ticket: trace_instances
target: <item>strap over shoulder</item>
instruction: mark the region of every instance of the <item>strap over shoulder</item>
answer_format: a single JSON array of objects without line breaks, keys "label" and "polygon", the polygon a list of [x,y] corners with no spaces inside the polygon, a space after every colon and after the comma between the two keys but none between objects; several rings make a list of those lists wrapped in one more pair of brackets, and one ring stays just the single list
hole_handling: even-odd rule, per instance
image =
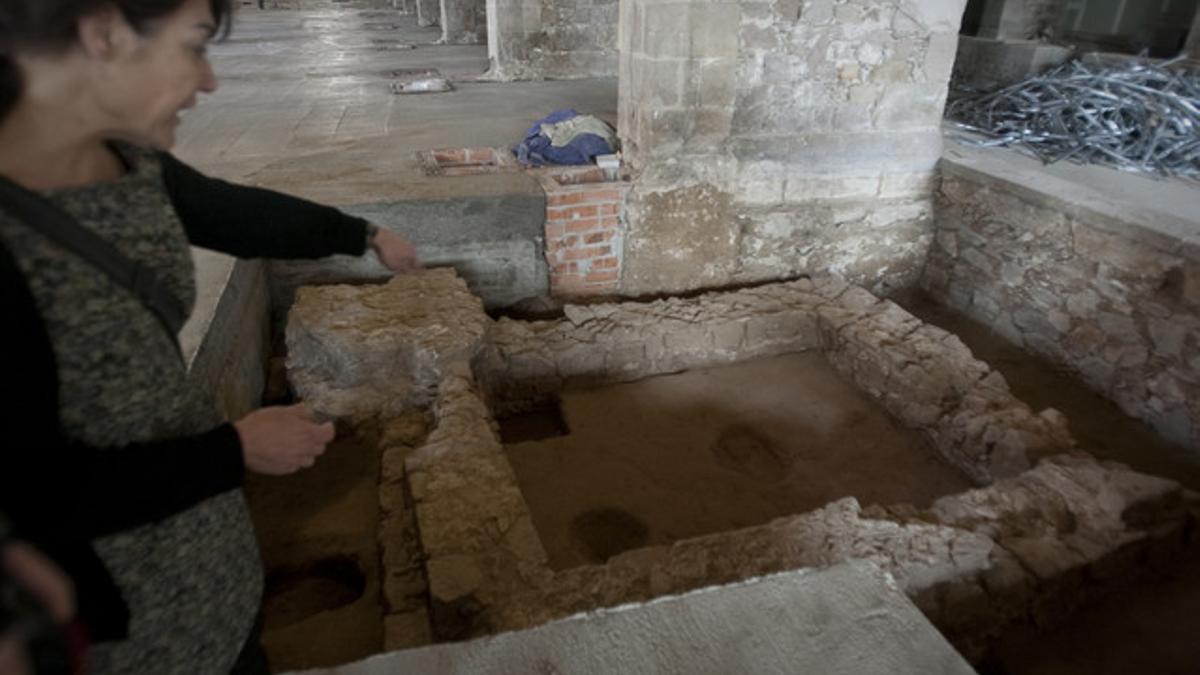
[{"label": "strap over shoulder", "polygon": [[80,224],[77,220],[42,196],[0,175],[0,208],[8,212],[18,220],[86,261],[104,273],[113,281],[135,295],[158,319],[170,337],[172,343],[179,351],[178,334],[188,317],[186,306],[160,281],[152,269],[131,259],[106,240]]}]

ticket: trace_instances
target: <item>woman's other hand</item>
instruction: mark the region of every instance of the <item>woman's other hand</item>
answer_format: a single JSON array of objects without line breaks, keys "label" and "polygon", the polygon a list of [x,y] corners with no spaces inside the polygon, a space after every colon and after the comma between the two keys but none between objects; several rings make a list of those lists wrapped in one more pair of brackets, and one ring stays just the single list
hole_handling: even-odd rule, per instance
[{"label": "woman's other hand", "polygon": [[398,235],[385,228],[379,227],[374,235],[371,245],[381,262],[389,269],[398,274],[410,273],[422,269],[415,246],[405,238]]},{"label": "woman's other hand", "polygon": [[332,421],[321,424],[315,423],[311,411],[303,404],[283,407],[277,406],[264,408],[251,413],[234,424],[242,443],[245,466],[256,473],[279,476],[290,474],[313,465],[336,435]]}]

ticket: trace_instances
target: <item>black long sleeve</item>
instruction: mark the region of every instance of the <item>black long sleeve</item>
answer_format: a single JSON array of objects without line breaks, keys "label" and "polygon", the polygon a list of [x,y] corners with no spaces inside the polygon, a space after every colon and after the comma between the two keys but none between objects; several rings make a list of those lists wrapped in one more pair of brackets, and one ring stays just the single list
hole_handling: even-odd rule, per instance
[{"label": "black long sleeve", "polygon": [[204,175],[167,153],[160,153],[164,180],[167,191],[192,244],[244,258],[318,258],[334,254],[361,255],[366,249],[366,221],[346,214],[337,209],[266,189],[237,185]]}]

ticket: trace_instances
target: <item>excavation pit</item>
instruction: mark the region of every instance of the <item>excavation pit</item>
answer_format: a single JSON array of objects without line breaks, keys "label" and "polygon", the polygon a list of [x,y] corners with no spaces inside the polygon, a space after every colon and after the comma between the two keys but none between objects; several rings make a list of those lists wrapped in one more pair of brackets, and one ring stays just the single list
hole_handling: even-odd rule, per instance
[{"label": "excavation pit", "polygon": [[[783,355],[561,394],[564,434],[504,445],[553,570],[606,562],[612,555],[648,545],[662,545],[702,535],[763,524],[773,519],[816,509],[843,497],[855,497],[863,505],[906,503],[925,508],[939,497],[971,488],[970,481],[942,459],[917,430],[903,428],[866,395],[841,379],[818,351]],[[506,420],[501,420],[501,439],[505,434]]]},{"label": "excavation pit", "polygon": [[[540,321],[491,320],[463,282],[448,268],[394,279],[383,286],[331,286],[302,288],[288,318],[289,375],[301,398],[321,413],[379,426],[382,458],[380,539],[388,626],[425,625],[436,640],[453,640],[535,626],[557,618],[793,569],[823,567],[862,557],[878,563],[969,659],[1015,621],[1054,622],[1103,585],[1138,574],[1179,556],[1196,532],[1191,501],[1178,484],[1094,459],[1075,448],[1061,414],[1034,411],[1013,396],[1002,376],[980,361],[952,334],[922,322],[898,306],[834,278],[817,278],[645,303],[566,305],[562,318]],[[503,444],[496,420],[545,409],[557,400],[563,407],[562,433]],[[845,406],[823,428],[788,408],[830,405],[835,381],[875,412],[858,417]],[[556,453],[589,430],[614,445],[593,449],[578,466],[557,465]],[[890,441],[873,444],[885,455],[853,455],[862,437],[823,434],[836,426],[856,433],[873,425]],[[779,489],[786,498],[752,513],[735,513],[727,506]],[[690,402],[678,392],[690,378],[719,382]],[[428,615],[413,608],[414,584],[427,584]],[[710,504],[711,492],[737,482],[747,491]],[[670,482],[696,483],[689,472],[708,472],[707,482],[680,492]],[[821,383],[789,369],[828,366]],[[428,435],[411,433],[414,410],[428,420]],[[742,370],[736,387],[720,380],[726,368]],[[647,467],[662,445],[679,454]],[[618,469],[610,479],[593,463],[612,460]],[[787,385],[769,402],[754,398],[775,385]],[[675,510],[687,523],[664,523],[658,514]],[[623,433],[663,439],[620,443]],[[586,406],[577,403],[602,393],[611,397]],[[779,413],[774,423],[757,418],[764,410]],[[812,443],[823,435],[830,445],[818,453]],[[641,432],[630,419],[647,418]],[[832,474],[853,479],[839,486]]]}]

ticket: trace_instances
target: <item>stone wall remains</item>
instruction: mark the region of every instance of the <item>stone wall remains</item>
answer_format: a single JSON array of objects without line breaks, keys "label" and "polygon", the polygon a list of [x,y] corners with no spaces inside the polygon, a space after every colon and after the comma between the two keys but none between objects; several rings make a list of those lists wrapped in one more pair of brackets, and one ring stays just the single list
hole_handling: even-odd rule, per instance
[{"label": "stone wall remains", "polygon": [[489,58],[491,62],[490,75],[500,80],[553,79],[567,79],[617,76],[617,59],[618,0],[487,0]]},{"label": "stone wall remains", "polygon": [[937,300],[985,323],[1012,342],[1073,370],[1086,384],[1116,402],[1125,413],[1147,421],[1163,435],[1194,450],[1200,450],[1200,237],[1165,233],[1135,221],[1056,198],[1010,180],[947,162],[939,200],[936,238],[922,282]]},{"label": "stone wall remains", "polygon": [[[1051,624],[1105,584],[1167,563],[1196,542],[1196,502],[1178,484],[1096,461],[1081,453],[1042,458],[1033,470],[1013,461],[1014,443],[1033,442],[1020,450],[1032,459],[1070,446],[1062,419],[1053,414],[1037,416],[1010,395],[1000,379],[950,335],[924,325],[895,305],[835,279],[803,280],[690,299],[567,308],[566,319],[541,322],[490,321],[453,272],[436,270],[393,280],[383,287],[314,287],[301,291],[289,322],[289,366],[298,394],[318,411],[382,423],[384,452],[380,504],[390,645],[403,646],[409,630],[444,641],[530,627],[564,616],[776,572],[866,558],[879,564],[955,644],[973,658],[1012,621]],[[492,406],[603,379],[620,379],[806,346],[823,349],[834,365],[908,425],[924,420],[954,433],[965,455],[952,459],[978,478],[999,479],[987,488],[942,498],[923,512],[902,504],[865,510],[852,498],[764,525],[625,552],[602,564],[553,572],[496,432]],[[412,603],[424,580],[428,585],[428,615]],[[421,543],[419,554],[408,543],[415,532]],[[429,406],[428,435],[424,415],[412,407]],[[412,567],[423,559],[423,580]]]}]

